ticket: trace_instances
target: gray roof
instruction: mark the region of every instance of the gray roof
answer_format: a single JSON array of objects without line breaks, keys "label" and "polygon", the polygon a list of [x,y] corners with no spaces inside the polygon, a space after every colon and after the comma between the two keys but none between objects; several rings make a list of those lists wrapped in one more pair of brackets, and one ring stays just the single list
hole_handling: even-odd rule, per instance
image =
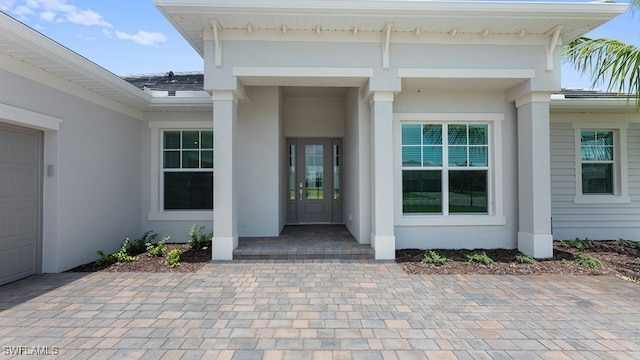
[{"label": "gray roof", "polygon": [[164,74],[146,74],[122,76],[122,79],[126,81],[140,89],[147,88],[156,91],[202,91],[204,86],[204,73],[200,72],[186,72],[174,73],[170,71]]},{"label": "gray roof", "polygon": [[627,94],[623,93],[610,92],[596,89],[586,89],[568,88],[564,88],[558,93],[563,95],[567,99],[627,99]]}]

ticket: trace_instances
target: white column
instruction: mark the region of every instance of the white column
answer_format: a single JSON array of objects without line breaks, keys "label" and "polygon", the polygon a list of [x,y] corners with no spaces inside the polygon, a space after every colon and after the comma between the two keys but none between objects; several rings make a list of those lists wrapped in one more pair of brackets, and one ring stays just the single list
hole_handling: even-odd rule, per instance
[{"label": "white column", "polygon": [[375,259],[395,259],[394,210],[393,184],[393,92],[374,92],[370,98],[371,128],[371,171],[372,177],[371,186],[371,244],[375,251]]},{"label": "white column", "polygon": [[553,238],[551,232],[550,153],[549,109],[550,93],[530,93],[516,100],[518,119],[518,173],[519,195],[519,218],[518,249],[523,253],[538,258],[551,258],[553,254]]},{"label": "white column", "polygon": [[232,91],[214,91],[212,95],[213,103],[214,159],[214,234],[212,244],[212,260],[231,260],[233,256],[233,250],[238,247],[237,217],[237,201],[235,176],[236,172],[235,156],[236,152],[237,98]]}]

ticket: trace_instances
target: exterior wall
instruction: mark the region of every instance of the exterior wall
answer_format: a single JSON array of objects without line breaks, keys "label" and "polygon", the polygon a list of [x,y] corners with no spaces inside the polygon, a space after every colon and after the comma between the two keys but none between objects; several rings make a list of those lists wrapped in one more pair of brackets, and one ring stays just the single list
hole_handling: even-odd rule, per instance
[{"label": "exterior wall", "polygon": [[44,178],[44,195],[43,272],[61,272],[81,264],[96,260],[96,250],[115,251],[125,237],[138,237],[140,233],[140,206],[141,176],[140,163],[142,122],[141,121],[52,88],[41,85],[20,76],[0,70],[0,83],[12,85],[0,87],[0,101],[5,104],[63,119],[59,131],[45,132],[45,165],[55,164],[55,176]]},{"label": "exterior wall", "polygon": [[237,159],[238,205],[238,235],[244,237],[267,236],[278,236],[281,230],[280,205],[284,196],[282,192],[282,174],[284,170],[280,167],[282,163],[281,149],[283,145],[280,111],[280,90],[276,87],[256,87],[248,90],[250,101],[245,103],[240,103],[238,107],[238,155]]},{"label": "exterior wall", "polygon": [[284,132],[286,137],[292,138],[296,137],[337,138],[342,138],[344,135],[344,120],[345,116],[344,107],[344,98],[340,97],[307,97],[285,96],[285,125]]},{"label": "exterior wall", "polygon": [[[640,240],[640,157],[640,125],[637,121],[637,115],[632,114],[584,113],[551,113],[551,176],[553,237],[558,240],[578,238],[586,238],[598,240],[614,240],[622,238]],[[626,159],[628,168],[627,177],[630,202],[618,203],[576,203],[574,199],[576,195],[576,161],[576,142],[574,124],[596,124],[603,123],[629,124],[626,133],[627,155]]]},{"label": "exterior wall", "polygon": [[370,243],[371,225],[369,213],[370,205],[370,163],[369,155],[370,151],[369,126],[369,110],[356,88],[352,88],[347,91],[345,99],[345,134],[343,146],[345,155],[343,167],[344,181],[344,188],[343,211],[345,224],[356,240],[360,243]]},{"label": "exterior wall", "polygon": [[[205,226],[207,232],[212,231],[213,221],[213,215],[212,211],[204,212],[182,212],[178,215],[164,214],[160,210],[159,198],[162,190],[159,186],[161,161],[161,129],[184,129],[188,127],[202,129],[211,129],[213,125],[213,117],[212,112],[151,112],[145,113],[145,120],[144,129],[141,138],[142,150],[141,175],[142,198],[140,210],[141,224],[141,232],[152,231],[158,234],[158,238],[170,235],[170,242],[180,243],[189,241],[188,231],[195,223],[199,226]],[[157,129],[155,135],[153,129]]]},{"label": "exterior wall", "polygon": [[[448,226],[440,226],[432,224],[420,226],[420,217],[402,216],[401,209],[402,195],[401,161],[396,161],[394,165],[396,194],[396,222],[395,232],[396,238],[396,248],[450,248],[454,249],[461,248],[517,248],[518,214],[517,177],[515,176],[517,167],[517,146],[516,141],[517,121],[513,104],[505,101],[503,93],[499,92],[411,92],[407,91],[398,95],[394,103],[394,113],[504,113],[505,118],[502,122],[502,149],[493,149],[502,154],[502,163],[495,165],[502,168],[502,178],[498,179],[495,191],[502,191],[504,218],[499,225],[473,225],[461,223]],[[393,148],[399,156],[400,144],[397,140]],[[399,123],[394,128],[399,131]],[[413,222],[408,225],[408,218]],[[399,139],[398,133],[395,139]]]}]

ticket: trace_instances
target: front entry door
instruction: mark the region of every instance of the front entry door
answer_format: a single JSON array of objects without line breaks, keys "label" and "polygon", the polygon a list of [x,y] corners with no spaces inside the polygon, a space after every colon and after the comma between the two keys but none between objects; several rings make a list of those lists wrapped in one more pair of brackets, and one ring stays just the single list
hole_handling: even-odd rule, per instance
[{"label": "front entry door", "polygon": [[340,140],[324,139],[290,139],[288,143],[289,155],[289,172],[288,211],[287,222],[291,224],[318,223],[341,223],[341,193],[340,165],[341,147]]}]

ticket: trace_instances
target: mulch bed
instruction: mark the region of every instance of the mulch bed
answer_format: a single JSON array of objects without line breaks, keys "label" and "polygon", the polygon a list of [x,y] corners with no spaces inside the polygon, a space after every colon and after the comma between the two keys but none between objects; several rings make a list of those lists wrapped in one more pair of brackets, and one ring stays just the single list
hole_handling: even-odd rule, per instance
[{"label": "mulch bed", "polygon": [[166,250],[165,254],[174,249],[179,248],[183,250],[180,256],[180,265],[172,268],[164,264],[165,257],[149,257],[146,252],[139,255],[137,261],[117,263],[100,266],[93,262],[82,265],[68,271],[71,272],[96,272],[100,271],[115,272],[196,272],[206,264],[211,261],[211,249],[193,249],[187,244],[166,244]]},{"label": "mulch bed", "polygon": [[[412,249],[396,250],[396,262],[407,274],[482,274],[505,275],[534,275],[545,274],[568,275],[604,275],[617,276],[638,281],[640,277],[640,250],[619,246],[616,241],[588,241],[589,248],[581,250],[564,246],[559,242],[554,242],[554,257],[550,259],[538,260],[533,264],[523,264],[516,261],[517,250],[506,250],[502,249],[482,250],[495,262],[492,264],[468,263],[465,256],[474,250],[459,250],[433,249],[440,255],[454,260],[441,265],[428,264],[421,261],[426,250]],[[172,268],[164,264],[164,257],[150,257],[145,253],[140,254],[137,261],[98,266],[94,262],[82,265],[68,271],[71,272],[95,272],[99,271],[118,272],[196,272],[211,260],[211,249],[193,249],[187,244],[166,244],[167,252],[178,247],[183,251],[180,257],[180,266]],[[596,269],[582,266],[574,260],[576,254],[597,258],[602,264],[602,268]]]},{"label": "mulch bed", "polygon": [[[396,251],[396,261],[407,274],[483,274],[506,275],[534,275],[545,274],[568,275],[601,275],[620,276],[625,278],[640,279],[640,250],[619,246],[616,241],[587,241],[589,248],[581,250],[564,246],[559,242],[554,242],[554,255],[552,259],[542,259],[533,264],[523,264],[516,261],[515,257],[520,253],[516,250],[505,250],[501,249],[489,250],[483,250],[495,263],[487,265],[475,262],[471,263],[466,261],[466,255],[472,253],[474,250],[453,250],[439,249],[433,250],[442,256],[453,259],[443,265],[428,264],[421,261],[426,250],[408,249]],[[598,259],[602,264],[601,269],[595,269],[578,264],[574,259],[576,253]]]}]

